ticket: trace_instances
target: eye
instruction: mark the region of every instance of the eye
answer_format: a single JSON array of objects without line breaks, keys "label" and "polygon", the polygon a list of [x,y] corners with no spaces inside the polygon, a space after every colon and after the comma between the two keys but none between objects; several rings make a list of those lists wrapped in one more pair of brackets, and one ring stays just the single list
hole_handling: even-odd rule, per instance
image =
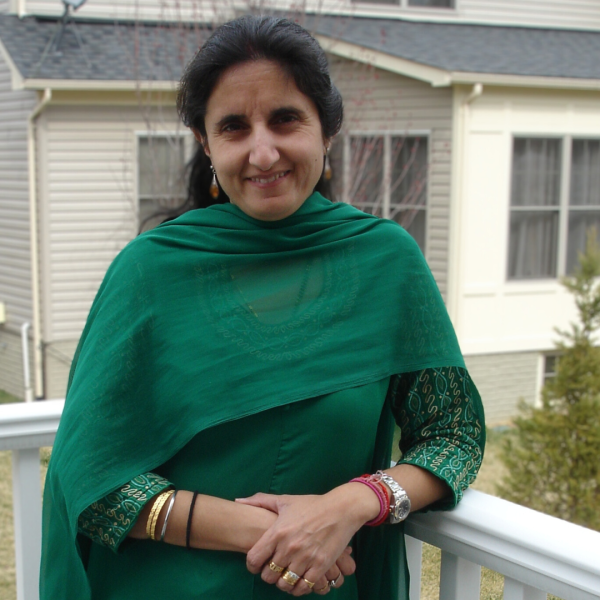
[{"label": "eye", "polygon": [[226,133],[233,133],[242,130],[243,126],[241,123],[237,122],[230,122],[226,124],[221,128],[221,132]]},{"label": "eye", "polygon": [[286,124],[297,122],[299,119],[298,115],[294,113],[284,113],[286,114],[279,115],[274,121],[275,124],[285,125]]}]

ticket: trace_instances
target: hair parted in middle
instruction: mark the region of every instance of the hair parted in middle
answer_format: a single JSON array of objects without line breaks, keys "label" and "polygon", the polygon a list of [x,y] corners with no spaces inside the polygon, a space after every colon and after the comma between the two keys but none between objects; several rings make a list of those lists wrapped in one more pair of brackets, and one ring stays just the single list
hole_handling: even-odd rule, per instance
[{"label": "hair parted in middle", "polygon": [[226,23],[217,28],[188,64],[181,79],[177,102],[178,112],[185,125],[195,128],[204,136],[206,135],[204,119],[209,98],[221,74],[230,67],[250,61],[269,60],[277,63],[292,76],[298,89],[313,101],[317,108],[324,138],[329,140],[340,131],[343,119],[343,105],[341,95],[331,81],[327,57],[318,42],[300,25],[282,17],[248,15]]}]

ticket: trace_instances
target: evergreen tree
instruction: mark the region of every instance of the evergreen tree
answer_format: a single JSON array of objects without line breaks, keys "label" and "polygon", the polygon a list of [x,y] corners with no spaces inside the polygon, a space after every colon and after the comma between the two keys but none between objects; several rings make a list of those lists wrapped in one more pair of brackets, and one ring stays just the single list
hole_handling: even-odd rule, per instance
[{"label": "evergreen tree", "polygon": [[578,267],[573,277],[564,279],[562,283],[574,296],[579,318],[567,331],[557,330],[561,340],[556,344],[559,355],[555,377],[546,384],[543,390],[541,407],[536,408],[520,404],[521,415],[516,419],[514,436],[507,440],[502,459],[508,469],[508,474],[498,486],[499,495],[509,500],[595,530],[600,530],[600,350],[596,345],[595,333],[600,327],[600,250],[596,238],[596,232],[592,230],[589,234],[585,254],[580,255]]}]

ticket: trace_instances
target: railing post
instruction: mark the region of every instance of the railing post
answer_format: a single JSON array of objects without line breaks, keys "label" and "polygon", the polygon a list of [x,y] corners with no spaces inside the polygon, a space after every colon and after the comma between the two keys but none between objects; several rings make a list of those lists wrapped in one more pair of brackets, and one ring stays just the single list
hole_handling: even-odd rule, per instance
[{"label": "railing post", "polygon": [[440,600],[479,600],[480,596],[480,589],[481,567],[465,559],[451,553],[442,551],[440,582]]},{"label": "railing post", "polygon": [[529,586],[510,578],[505,577],[504,582],[504,587],[503,600],[546,600],[548,595],[544,592],[533,587]]},{"label": "railing post", "polygon": [[39,600],[39,568],[41,556],[41,497],[39,448],[12,451],[14,529],[15,543],[17,600]]},{"label": "railing post", "polygon": [[410,536],[405,536],[405,542],[410,578],[410,587],[409,594],[410,600],[420,600],[421,581],[422,573],[422,541],[416,539]]}]

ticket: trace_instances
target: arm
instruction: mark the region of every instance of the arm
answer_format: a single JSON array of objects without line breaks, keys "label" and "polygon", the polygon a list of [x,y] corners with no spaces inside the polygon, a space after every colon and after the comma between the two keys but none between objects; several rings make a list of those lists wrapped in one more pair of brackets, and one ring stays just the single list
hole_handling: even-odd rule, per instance
[{"label": "arm", "polygon": [[[402,430],[401,448],[404,454],[401,464],[386,470],[408,493],[413,511],[430,506],[448,508],[456,503],[476,473],[482,457],[484,439],[483,416],[480,398],[465,369],[450,368],[446,369],[431,369],[396,377],[391,388],[393,410]],[[263,567],[268,556],[280,564],[290,564],[307,578],[316,577],[331,564],[331,558],[363,524],[379,515],[379,500],[367,486],[359,483],[347,483],[322,496],[277,496],[259,495],[245,501],[278,512],[279,519],[248,554],[248,569],[256,574],[262,570],[262,579],[275,584],[277,580]],[[300,595],[306,591],[300,581],[291,595]]]}]

